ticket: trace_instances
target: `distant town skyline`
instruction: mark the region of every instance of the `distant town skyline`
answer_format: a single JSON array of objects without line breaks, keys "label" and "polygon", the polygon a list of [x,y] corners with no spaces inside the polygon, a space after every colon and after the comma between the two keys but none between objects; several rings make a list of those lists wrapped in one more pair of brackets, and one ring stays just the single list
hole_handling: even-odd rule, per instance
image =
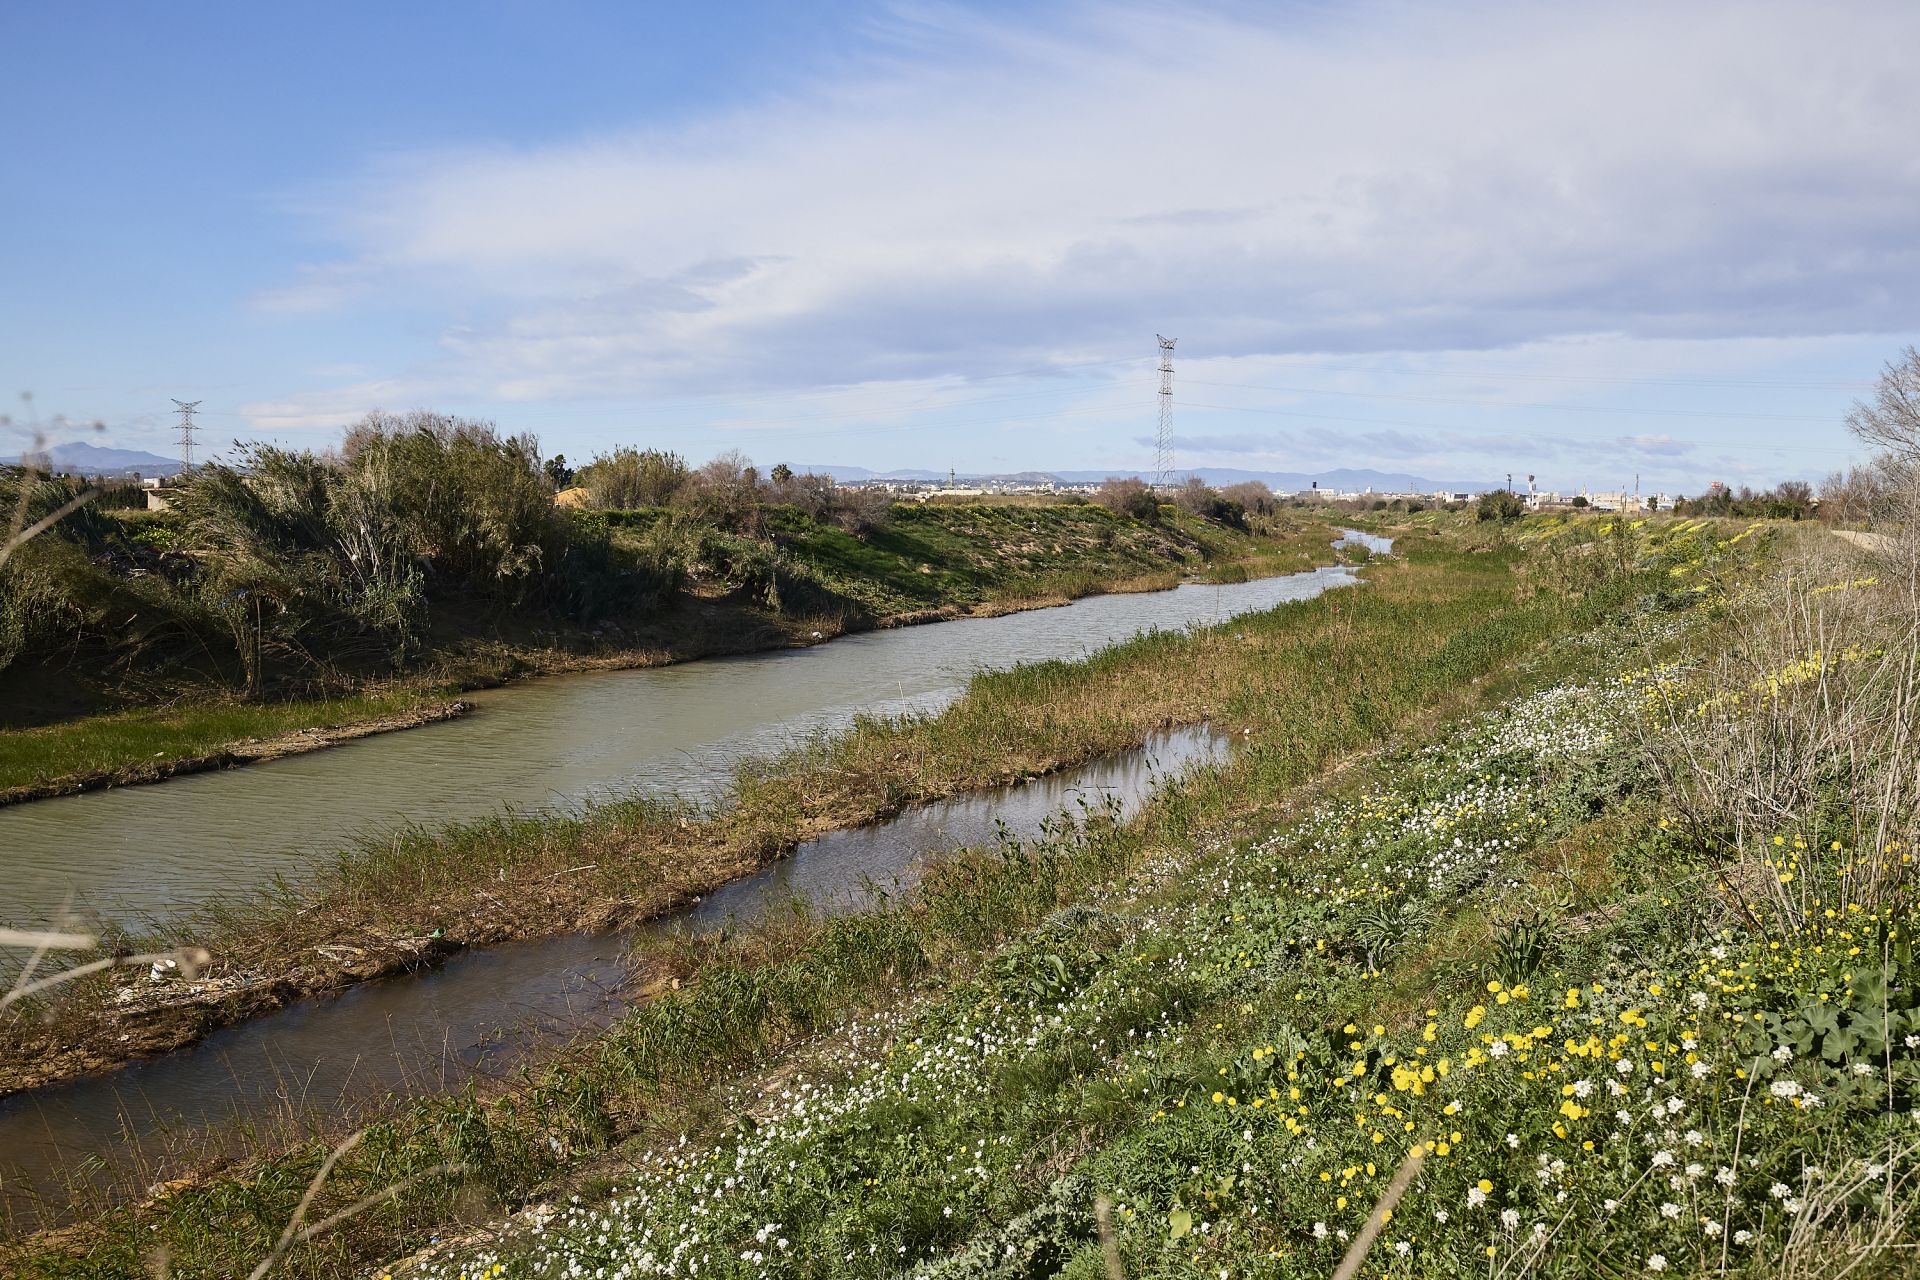
[{"label": "distant town skyline", "polygon": [[171,454],[171,398],[200,400],[204,448],[245,437],[323,449],[366,410],[425,407],[492,420],[577,459],[624,442],[670,448],[698,461],[734,447],[757,459],[997,472],[1151,468],[1156,331],[1178,336],[1175,425],[1179,466],[1310,473],[1346,466],[1447,477],[1533,472],[1550,488],[1642,483],[1670,491],[1817,478],[1861,456],[1841,422],[1885,362],[1920,337],[1920,260],[1912,227],[1920,176],[1907,157],[1920,97],[1905,51],[1920,42],[1920,10],[1899,3],[1793,4],[1187,7],[751,3],[711,9],[497,1],[460,6],[240,6],[10,6],[0,17],[17,108],[0,119],[16,180],[0,215],[10,260],[0,302],[0,414],[106,423],[94,442]]}]

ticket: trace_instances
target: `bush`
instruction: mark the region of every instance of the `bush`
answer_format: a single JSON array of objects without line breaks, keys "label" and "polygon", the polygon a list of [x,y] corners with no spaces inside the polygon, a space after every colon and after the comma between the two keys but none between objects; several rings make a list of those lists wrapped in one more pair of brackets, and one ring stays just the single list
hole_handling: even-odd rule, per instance
[{"label": "bush", "polygon": [[1506,521],[1520,518],[1525,512],[1524,502],[1508,489],[1490,491],[1480,496],[1477,509],[1477,518],[1482,521],[1495,520]]},{"label": "bush", "polygon": [[1275,514],[1279,509],[1279,501],[1267,485],[1258,481],[1244,481],[1224,488],[1219,491],[1220,498],[1238,504],[1245,514],[1264,517]]},{"label": "bush", "polygon": [[576,478],[588,490],[594,505],[604,509],[626,509],[668,505],[688,482],[690,473],[685,461],[675,453],[653,449],[641,450],[621,445],[608,454],[596,454],[592,462],[580,469]]},{"label": "bush", "polygon": [[1143,481],[1133,477],[1108,477],[1093,495],[1094,502],[1117,515],[1140,520],[1157,520],[1159,504],[1157,497]]},{"label": "bush", "polygon": [[892,497],[885,490],[840,486],[828,475],[805,474],[797,475],[782,465],[772,472],[771,494],[774,500],[789,505],[813,519],[831,524],[855,536],[863,536],[888,524],[892,516]]},{"label": "bush", "polygon": [[758,516],[763,494],[759,473],[748,458],[737,451],[728,451],[701,467],[677,493],[674,505],[689,512],[699,519],[736,532],[751,532],[758,528]]},{"label": "bush", "polygon": [[1176,493],[1174,499],[1176,507],[1186,514],[1238,527],[1245,527],[1245,508],[1208,486],[1198,476],[1190,476]]}]

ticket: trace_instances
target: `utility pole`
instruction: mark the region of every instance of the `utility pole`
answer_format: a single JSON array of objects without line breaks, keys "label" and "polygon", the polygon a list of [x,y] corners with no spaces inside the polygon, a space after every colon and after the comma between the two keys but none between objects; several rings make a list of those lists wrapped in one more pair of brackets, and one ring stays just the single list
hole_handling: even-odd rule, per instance
[{"label": "utility pole", "polygon": [[182,457],[184,473],[191,474],[194,464],[194,448],[196,440],[196,428],[193,415],[201,401],[185,402],[174,399],[180,418],[178,430],[178,441]]},{"label": "utility pole", "polygon": [[1155,489],[1161,493],[1170,493],[1175,462],[1172,438],[1173,353],[1177,339],[1156,335],[1161,355],[1158,420],[1155,467],[1156,477]]}]

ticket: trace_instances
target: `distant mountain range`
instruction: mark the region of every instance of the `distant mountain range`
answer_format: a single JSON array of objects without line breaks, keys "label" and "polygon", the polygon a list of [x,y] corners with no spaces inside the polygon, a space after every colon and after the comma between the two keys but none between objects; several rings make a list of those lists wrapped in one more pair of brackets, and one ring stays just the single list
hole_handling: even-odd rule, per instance
[{"label": "distant mountain range", "polygon": [[[1482,492],[1500,487],[1497,482],[1482,480],[1439,480],[1403,473],[1389,473],[1366,469],[1339,469],[1318,473],[1293,473],[1203,467],[1179,471],[1180,476],[1196,475],[1211,485],[1221,486],[1256,480],[1279,492],[1297,492],[1317,487],[1334,492]],[[1148,479],[1148,473],[1119,469],[1105,470],[1029,471],[1001,474],[960,474],[957,479],[964,482],[996,481],[1003,483],[1093,483],[1115,475]],[[793,465],[794,471],[830,475],[840,482],[879,480],[936,482],[947,480],[947,473],[920,469],[901,469],[878,472],[857,465]]]},{"label": "distant mountain range", "polygon": [[[77,475],[119,477],[137,473],[142,476],[170,476],[180,471],[182,466],[180,460],[143,451],[96,446],[81,442],[69,442],[54,446],[46,452],[55,471]],[[19,464],[20,457],[0,458],[0,463]]]}]

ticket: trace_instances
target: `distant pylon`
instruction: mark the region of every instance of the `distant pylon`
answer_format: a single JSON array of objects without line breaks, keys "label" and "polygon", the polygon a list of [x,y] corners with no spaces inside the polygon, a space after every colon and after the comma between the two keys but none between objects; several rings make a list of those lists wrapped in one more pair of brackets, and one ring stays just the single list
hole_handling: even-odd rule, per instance
[{"label": "distant pylon", "polygon": [[193,468],[196,431],[193,415],[201,401],[185,402],[173,399],[181,418],[178,430],[178,441],[185,472],[191,472]]},{"label": "distant pylon", "polygon": [[1158,422],[1155,467],[1157,490],[1164,493],[1171,490],[1175,461],[1172,435],[1173,353],[1177,339],[1156,335],[1161,355]]}]

